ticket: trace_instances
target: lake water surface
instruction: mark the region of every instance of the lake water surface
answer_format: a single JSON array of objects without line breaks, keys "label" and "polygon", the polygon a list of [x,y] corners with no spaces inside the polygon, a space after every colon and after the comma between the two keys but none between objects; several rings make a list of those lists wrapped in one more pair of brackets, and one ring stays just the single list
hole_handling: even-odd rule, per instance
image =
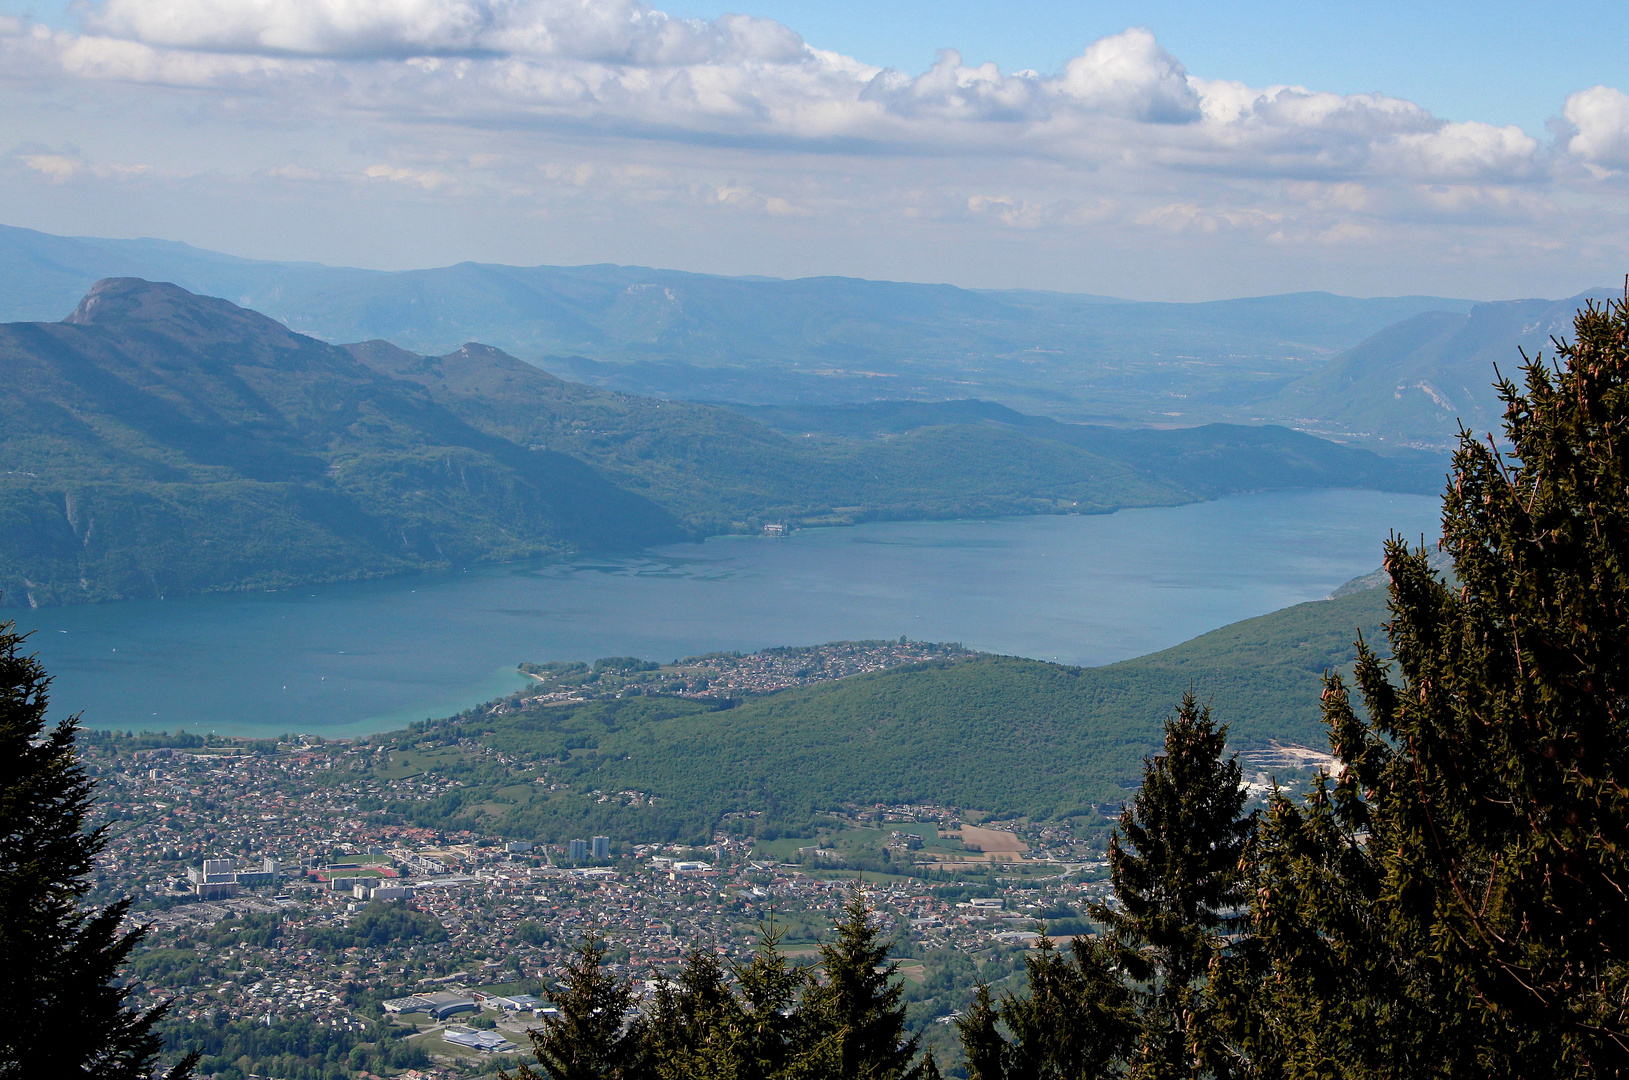
[{"label": "lake water surface", "polygon": [[521,686],[517,662],[629,655],[664,661],[705,652],[900,636],[1092,666],[1156,651],[1234,621],[1323,596],[1348,579],[1376,568],[1387,532],[1437,536],[1438,499],[1342,489],[1264,493],[1180,507],[1130,510],[1110,515],[879,524],[798,532],[783,540],[731,536],[614,559],[587,559],[253,594],[147,601],[12,613],[53,677],[53,712],[83,711],[86,726],[264,735],[293,731],[339,736],[391,729],[430,716],[446,715]]}]

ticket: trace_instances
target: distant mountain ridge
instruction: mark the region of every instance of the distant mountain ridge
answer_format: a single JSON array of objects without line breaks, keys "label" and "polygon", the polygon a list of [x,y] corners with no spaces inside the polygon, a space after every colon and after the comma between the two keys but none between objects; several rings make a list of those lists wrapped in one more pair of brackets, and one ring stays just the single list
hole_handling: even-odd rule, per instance
[{"label": "distant mountain ridge", "polygon": [[1460,422],[1477,431],[1498,431],[1503,411],[1493,386],[1495,369],[1520,382],[1521,355],[1553,354],[1552,339],[1569,340],[1575,313],[1587,304],[1622,298],[1622,290],[1593,290],[1559,301],[1535,299],[1479,304],[1466,313],[1427,312],[1387,328],[1333,359],[1327,366],[1284,387],[1259,410],[1260,414],[1324,436],[1369,443],[1409,446],[1449,446]]},{"label": "distant mountain ridge", "polygon": [[1129,506],[1167,505],[1263,487],[1356,485],[1427,492],[1441,485],[1440,461],[1398,462],[1280,428],[1221,425],[1172,431],[1128,431],[1065,425],[980,402],[874,405],[866,431],[790,437],[729,408],[632,396],[566,382],[491,347],[474,344],[429,358],[378,340],[339,348],[292,331],[262,314],[165,284],[126,278],[98,282],[65,322],[0,325],[0,595],[7,604],[45,604],[257,588],[590,550],[620,550],[756,527],[768,520],[840,525],[864,520],[1106,511]]},{"label": "distant mountain ridge", "polygon": [[0,226],[0,320],[52,320],[62,317],[97,278],[132,275],[175,282],[191,291],[224,297],[332,343],[380,338],[422,354],[442,354],[477,339],[574,379],[641,395],[776,404],[974,396],[1068,419],[1191,424],[1216,419],[1243,402],[1260,400],[1384,327],[1427,310],[1468,311],[1471,301],[1431,297],[1355,299],[1318,292],[1193,304],[1140,303],[1058,292],[969,290],[951,286],[826,277],[789,280],[721,276],[628,266],[516,267],[469,263],[424,270],[389,272],[240,259],[169,242],[69,238]]}]

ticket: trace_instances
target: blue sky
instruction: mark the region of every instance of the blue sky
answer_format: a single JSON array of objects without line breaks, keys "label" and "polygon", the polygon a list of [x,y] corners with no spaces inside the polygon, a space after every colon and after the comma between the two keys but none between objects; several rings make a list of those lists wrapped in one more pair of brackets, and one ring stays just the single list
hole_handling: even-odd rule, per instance
[{"label": "blue sky", "polygon": [[54,232],[173,238],[242,255],[406,269],[467,259],[516,263],[634,262],[720,273],[832,274],[1188,300],[1315,288],[1358,295],[1564,296],[1622,278],[1629,255],[1629,21],[1608,5],[1015,3],[764,0],[749,8],[611,0],[0,0],[0,221]]}]

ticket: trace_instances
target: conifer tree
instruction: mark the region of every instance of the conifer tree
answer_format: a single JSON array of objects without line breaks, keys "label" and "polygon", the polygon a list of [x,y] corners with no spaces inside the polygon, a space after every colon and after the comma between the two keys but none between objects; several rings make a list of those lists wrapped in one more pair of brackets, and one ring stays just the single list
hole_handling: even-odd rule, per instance
[{"label": "conifer tree", "polygon": [[779,945],[784,933],[772,920],[761,928],[759,943],[750,962],[736,968],[739,1035],[737,1042],[743,1077],[770,1078],[798,1076],[810,1057],[809,1037],[798,1011],[800,992],[809,984],[806,973],[789,965]]},{"label": "conifer tree", "polygon": [[[1069,955],[1063,955],[1044,936],[1036,953],[1026,959],[1027,995],[1007,995],[995,1005],[986,986],[979,986],[973,1007],[958,1022],[970,1080],[1077,1080],[1112,1076],[1131,1048],[1138,1028],[1130,990],[1118,969],[1114,950],[1097,938],[1075,937]],[[1003,1037],[998,1022],[1011,1036]]]},{"label": "conifer tree", "polygon": [[662,988],[645,1026],[647,1053],[654,1076],[684,1080],[786,1080],[820,1076],[821,1048],[804,1044],[820,1042],[823,1034],[800,1014],[798,994],[809,982],[804,972],[790,966],[778,946],[783,933],[772,921],[761,929],[758,947],[746,965],[730,964],[734,987],[726,979],[724,966],[715,955],[697,948],[690,956],[675,985]]},{"label": "conifer tree", "polygon": [[[562,987],[547,992],[559,1014],[545,1017],[541,1027],[530,1032],[535,1058],[547,1080],[632,1080],[645,1074],[646,1062],[646,1035],[641,1021],[627,1022],[636,997],[630,983],[617,977],[602,967],[606,946],[602,938],[587,938],[567,966]],[[539,1072],[523,1064],[519,1071],[520,1080],[539,1080]]]},{"label": "conifer tree", "polygon": [[1361,642],[1354,679],[1363,703],[1359,712],[1343,679],[1328,678],[1324,709],[1339,767],[1304,810],[1277,799],[1261,847],[1255,916],[1262,966],[1247,1028],[1235,1033],[1242,1054],[1262,1075],[1622,1075],[1629,1071],[1629,298],[1624,301],[1580,311],[1571,344],[1558,346],[1556,366],[1525,361],[1523,386],[1501,379],[1508,454],[1463,432],[1444,502],[1442,547],[1453,557],[1453,582],[1432,574],[1423,550],[1389,542],[1391,665]]},{"label": "conifer tree", "polygon": [[[108,1080],[149,1080],[162,1044],[153,1027],[167,1010],[164,1005],[140,1014],[126,1004],[130,992],[116,984],[119,970],[146,930],[119,931],[131,903],[127,898],[97,912],[81,908],[94,858],[105,845],[104,829],[86,829],[86,818],[93,805],[93,784],[78,761],[75,745],[77,716],[46,729],[49,678],[35,658],[19,654],[23,641],[10,622],[0,624],[0,914],[0,1058],[0,1079],[91,1076]],[[184,1060],[167,1074],[174,1080],[190,1075],[195,1055]]]},{"label": "conifer tree", "polygon": [[1190,691],[1165,726],[1164,753],[1146,761],[1143,782],[1110,841],[1109,862],[1116,904],[1092,906],[1092,916],[1106,925],[1117,963],[1136,985],[1137,1045],[1133,1053],[1132,1073],[1144,1075],[1190,1075],[1200,1068],[1207,1033],[1193,1023],[1204,1007],[1204,992],[1211,964],[1224,950],[1224,934],[1237,925],[1244,905],[1242,860],[1255,827],[1255,814],[1241,814],[1248,795],[1237,760],[1224,757],[1227,728],[1216,724]]},{"label": "conifer tree", "polygon": [[742,1021],[736,999],[726,982],[724,967],[716,955],[697,946],[691,951],[674,985],[659,988],[645,1029],[646,1039],[645,1053],[654,1075],[665,1080],[732,1080],[741,1075],[739,1039]]},{"label": "conifer tree", "polygon": [[858,882],[845,907],[845,918],[837,925],[835,940],[822,946],[822,981],[805,993],[799,1015],[810,1034],[807,1045],[812,1064],[819,1061],[819,1074],[835,1080],[918,1080],[923,1065],[911,1065],[919,1043],[917,1036],[906,1038],[902,985],[896,980],[897,964],[888,961],[889,946],[874,923]]},{"label": "conifer tree", "polygon": [[974,1004],[956,1022],[962,1046],[965,1067],[970,1080],[1004,1080],[1007,1076],[1007,1057],[1010,1046],[999,1029],[1000,1011],[986,984],[980,982],[976,989]]}]

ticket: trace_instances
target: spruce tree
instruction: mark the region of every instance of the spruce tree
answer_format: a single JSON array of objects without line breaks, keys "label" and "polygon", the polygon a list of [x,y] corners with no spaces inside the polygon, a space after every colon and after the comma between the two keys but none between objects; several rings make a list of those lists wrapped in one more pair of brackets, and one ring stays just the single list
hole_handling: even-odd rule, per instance
[{"label": "spruce tree", "polygon": [[912,1064],[920,1039],[905,1036],[905,1010],[902,1003],[903,985],[896,979],[897,964],[888,961],[889,947],[871,918],[871,912],[857,882],[845,907],[845,918],[836,927],[835,940],[821,946],[822,964],[821,981],[805,994],[800,1011],[811,1062],[819,1061],[817,1074],[836,1080],[918,1080],[923,1066]]},{"label": "spruce tree", "polygon": [[980,982],[976,989],[974,1004],[956,1022],[962,1045],[964,1064],[969,1080],[1004,1080],[1007,1076],[1007,1057],[1010,1045],[1000,1031],[1000,1010],[986,984]]},{"label": "spruce tree", "polygon": [[806,972],[791,966],[779,946],[784,933],[772,920],[761,928],[759,942],[751,961],[734,969],[737,983],[737,1058],[742,1064],[742,1077],[768,1079],[803,1075],[812,1056],[808,1033],[799,1013],[799,996],[809,982]]},{"label": "spruce tree", "polygon": [[[603,968],[606,945],[600,937],[585,939],[567,966],[563,985],[546,993],[559,1012],[544,1018],[542,1025],[530,1032],[535,1058],[547,1080],[631,1080],[646,1073],[646,1034],[640,1020],[627,1021],[636,999],[631,984]],[[527,1065],[520,1066],[520,1080],[539,1080],[538,1072]]]},{"label": "spruce tree", "polygon": [[1248,796],[1237,760],[1224,757],[1227,728],[1216,724],[1190,691],[1165,726],[1164,752],[1145,762],[1143,782],[1110,840],[1109,860],[1115,903],[1091,907],[1093,917],[1106,925],[1117,964],[1135,983],[1137,1044],[1132,1053],[1131,1072],[1143,1075],[1191,1075],[1207,1057],[1206,1032],[1193,1022],[1203,1010],[1210,965],[1226,950],[1225,935],[1240,922],[1243,905],[1243,858],[1255,827],[1255,815],[1241,813]]},{"label": "spruce tree", "polygon": [[674,985],[664,985],[658,990],[645,1027],[645,1055],[654,1076],[667,1080],[734,1080],[742,1074],[738,1042],[742,1025],[737,1002],[726,981],[724,967],[716,955],[699,947],[692,949]]},{"label": "spruce tree", "polygon": [[1629,1071],[1629,399],[1629,300],[1580,311],[1571,344],[1558,345],[1555,365],[1524,358],[1523,385],[1501,379],[1508,453],[1463,431],[1444,502],[1442,548],[1452,557],[1453,581],[1433,575],[1424,550],[1389,542],[1391,664],[1361,642],[1354,678],[1362,710],[1340,677],[1327,679],[1325,712],[1339,769],[1304,810],[1278,799],[1262,844],[1255,915],[1263,963],[1241,1048],[1261,1072],[1300,1075],[1621,1075]]},{"label": "spruce tree", "polygon": [[973,1007],[958,1022],[970,1080],[1081,1080],[1114,1075],[1134,1044],[1138,1021],[1130,991],[1117,966],[1116,952],[1100,939],[1075,937],[1069,955],[1062,954],[1044,936],[1036,953],[1026,959],[1027,995],[1005,995],[999,1005],[993,1002],[986,986],[978,987]]},{"label": "spruce tree", "polygon": [[[110,1080],[149,1080],[163,1042],[153,1028],[164,1014],[166,1005],[141,1013],[127,1006],[129,990],[118,985],[118,972],[146,929],[119,931],[131,904],[127,898],[98,911],[81,907],[94,858],[105,846],[105,829],[87,829],[85,820],[93,805],[94,786],[76,756],[77,716],[46,729],[49,678],[35,658],[20,654],[23,641],[10,622],[0,624],[0,913],[0,1016],[0,1079],[89,1076]],[[172,1080],[191,1074],[192,1056],[170,1070]]]},{"label": "spruce tree", "polygon": [[799,1012],[799,991],[809,983],[805,973],[790,966],[778,946],[783,933],[771,923],[761,929],[759,944],[750,962],[730,965],[734,986],[726,979],[725,968],[715,955],[700,949],[693,951],[675,984],[660,989],[644,1030],[647,1046],[646,1055],[654,1076],[676,1080],[790,1080],[822,1076],[822,1048],[804,1044],[821,1042],[823,1034]]}]

